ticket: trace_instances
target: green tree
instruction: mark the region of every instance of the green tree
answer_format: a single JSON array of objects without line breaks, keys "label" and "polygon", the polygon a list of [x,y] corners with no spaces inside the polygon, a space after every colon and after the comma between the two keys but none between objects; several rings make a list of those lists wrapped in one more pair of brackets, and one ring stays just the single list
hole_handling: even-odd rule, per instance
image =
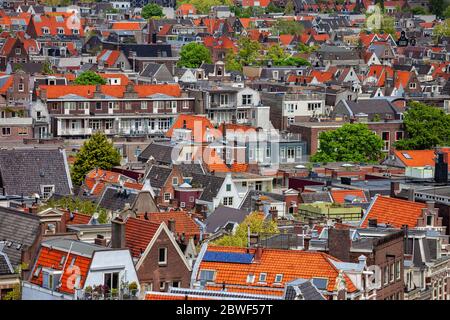
[{"label": "green tree", "polygon": [[284,12],[287,15],[291,15],[295,13],[294,5],[293,0],[288,0],[285,7]]},{"label": "green tree", "polygon": [[84,143],[76,157],[75,163],[72,168],[72,181],[79,186],[88,172],[95,168],[99,168],[108,170],[115,166],[120,164],[121,157],[119,152],[107,138],[105,134],[100,132],[96,132],[91,137],[91,138]]},{"label": "green tree", "polygon": [[272,28],[273,29],[273,33],[278,34],[283,34],[300,35],[304,32],[304,28],[303,25],[298,22],[293,20],[289,20],[279,19],[274,25]]},{"label": "green tree", "polygon": [[226,55],[225,61],[227,69],[229,70],[242,71],[243,66],[256,65],[261,58],[260,52],[261,48],[260,42],[254,41],[247,37],[243,37],[238,40],[238,50],[237,54],[230,52]]},{"label": "green tree", "polygon": [[309,62],[302,58],[290,56],[280,45],[276,44],[270,47],[267,52],[266,57],[266,63],[270,61],[271,61],[274,66],[298,66],[309,65]]},{"label": "green tree", "polygon": [[395,146],[398,150],[418,150],[429,149],[438,146],[448,145],[450,142],[450,115],[446,114],[442,109],[417,102],[411,102],[404,116],[404,122],[407,138],[398,141]]},{"label": "green tree", "polygon": [[450,36],[450,18],[446,19],[444,21],[437,25],[435,27],[433,30],[433,35],[437,37],[441,37],[443,36],[445,37]]},{"label": "green tree", "polygon": [[84,200],[77,198],[68,197],[64,197],[54,201],[51,197],[46,203],[46,204],[41,207],[40,210],[44,210],[48,208],[66,209],[72,212],[76,212],[75,211],[92,216],[94,213],[98,213],[99,217],[98,219],[99,223],[108,223],[108,219],[107,210],[104,208],[99,207],[96,203],[88,200]]},{"label": "green tree", "polygon": [[163,12],[162,7],[155,3],[149,3],[142,8],[142,10],[141,14],[144,19],[148,19],[154,17],[161,17],[163,16]]},{"label": "green tree", "polygon": [[48,60],[44,62],[42,71],[44,75],[49,75],[54,73],[50,62]]},{"label": "green tree", "polygon": [[436,15],[436,16],[440,17],[442,16],[445,9],[445,1],[443,0],[429,0],[429,9],[431,13]]},{"label": "green tree", "polygon": [[266,9],[266,12],[269,13],[279,13],[284,12],[284,9],[275,5],[273,2],[270,2]]},{"label": "green tree", "polygon": [[423,15],[427,14],[427,10],[424,8],[420,6],[421,7],[415,7],[411,9],[411,13],[415,15]]},{"label": "green tree", "polygon": [[253,212],[246,217],[238,226],[234,235],[227,235],[215,241],[214,244],[221,246],[229,246],[246,247],[248,244],[248,227],[250,227],[250,234],[258,234],[262,236],[270,234],[275,234],[279,233],[276,222],[272,220],[266,220],[262,214],[257,212]]},{"label": "green tree", "polygon": [[21,300],[22,296],[21,289],[21,285],[19,284],[15,284],[17,285],[14,285],[13,289],[7,293],[6,294],[3,298],[2,300]]},{"label": "green tree", "polygon": [[211,7],[216,6],[224,5],[229,6],[234,6],[234,4],[233,0],[180,0],[176,2],[178,6],[182,4],[188,3],[193,5],[197,10],[198,12],[202,14],[206,14],[210,12],[211,8]]},{"label": "green tree", "polygon": [[193,68],[197,68],[204,62],[211,63],[211,54],[208,48],[207,48],[202,44],[194,42],[184,45],[181,49],[180,54],[180,58],[178,62],[178,66],[181,67]]},{"label": "green tree", "polygon": [[75,79],[74,83],[78,85],[95,85],[99,84],[102,85],[106,84],[106,80],[96,73],[92,71],[88,70],[83,72]]},{"label": "green tree", "polygon": [[367,125],[360,123],[354,124],[345,124],[339,129],[323,132],[319,135],[320,145],[320,150],[310,159],[314,162],[338,162],[342,161],[349,162],[373,162],[377,161],[381,158],[383,143],[380,137],[368,129]]}]

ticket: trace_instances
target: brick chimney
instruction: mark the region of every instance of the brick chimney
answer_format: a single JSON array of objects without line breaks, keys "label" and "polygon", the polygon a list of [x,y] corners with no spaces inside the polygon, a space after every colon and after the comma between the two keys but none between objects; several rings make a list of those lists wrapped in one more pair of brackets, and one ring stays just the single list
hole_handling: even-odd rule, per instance
[{"label": "brick chimney", "polygon": [[118,217],[117,217],[111,221],[112,226],[112,230],[111,243],[112,248],[124,248],[125,246],[125,226],[126,226],[125,222],[122,218]]},{"label": "brick chimney", "polygon": [[172,218],[168,220],[168,226],[169,230],[173,233],[175,233],[175,229],[176,221]]},{"label": "brick chimney", "polygon": [[390,197],[395,198],[397,193],[399,192],[400,188],[400,183],[395,181],[391,181],[390,186]]},{"label": "brick chimney", "polygon": [[103,235],[98,234],[94,240],[94,242],[97,246],[98,245],[106,247],[106,240]]},{"label": "brick chimney", "polygon": [[275,223],[278,219],[278,210],[276,208],[272,208],[269,210],[270,216],[271,214],[272,221],[275,221]]},{"label": "brick chimney", "polygon": [[254,257],[254,261],[255,263],[259,263],[260,262],[262,257],[263,249],[262,247],[258,245],[255,250]]},{"label": "brick chimney", "polygon": [[346,262],[350,261],[350,254],[351,242],[349,229],[345,228],[339,228],[341,229],[333,228],[328,228],[328,246],[329,254],[334,257],[338,259]]}]

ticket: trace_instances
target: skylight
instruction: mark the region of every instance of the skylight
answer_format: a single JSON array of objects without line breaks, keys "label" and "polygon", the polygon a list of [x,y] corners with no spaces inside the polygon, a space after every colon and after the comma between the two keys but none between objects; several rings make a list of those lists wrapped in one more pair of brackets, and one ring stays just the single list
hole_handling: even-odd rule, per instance
[{"label": "skylight", "polygon": [[402,153],[403,156],[407,159],[412,159],[412,157],[407,153]]}]

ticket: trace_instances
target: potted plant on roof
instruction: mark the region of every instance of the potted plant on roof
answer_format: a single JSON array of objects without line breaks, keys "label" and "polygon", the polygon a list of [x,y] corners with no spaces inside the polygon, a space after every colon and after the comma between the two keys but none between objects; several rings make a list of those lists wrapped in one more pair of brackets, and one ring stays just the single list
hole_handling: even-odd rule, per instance
[{"label": "potted plant on roof", "polygon": [[114,288],[112,288],[111,291],[111,296],[112,300],[118,300],[118,289]]},{"label": "potted plant on roof", "polygon": [[92,296],[93,288],[91,286],[87,286],[84,291],[84,296],[86,300],[92,300]]},{"label": "potted plant on roof", "polygon": [[136,297],[137,291],[138,291],[138,287],[137,283],[133,281],[134,282],[131,282],[128,286],[129,291],[131,295],[133,298]]}]

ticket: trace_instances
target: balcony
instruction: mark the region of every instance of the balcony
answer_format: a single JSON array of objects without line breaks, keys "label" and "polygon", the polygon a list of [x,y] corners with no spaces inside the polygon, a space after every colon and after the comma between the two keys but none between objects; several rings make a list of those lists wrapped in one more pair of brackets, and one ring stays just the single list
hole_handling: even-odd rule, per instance
[{"label": "balcony", "polygon": [[76,295],[77,300],[139,300],[139,291],[136,287],[131,284],[119,289],[110,289],[106,286],[102,285],[94,286],[93,287],[89,286],[82,290],[77,290]]}]

